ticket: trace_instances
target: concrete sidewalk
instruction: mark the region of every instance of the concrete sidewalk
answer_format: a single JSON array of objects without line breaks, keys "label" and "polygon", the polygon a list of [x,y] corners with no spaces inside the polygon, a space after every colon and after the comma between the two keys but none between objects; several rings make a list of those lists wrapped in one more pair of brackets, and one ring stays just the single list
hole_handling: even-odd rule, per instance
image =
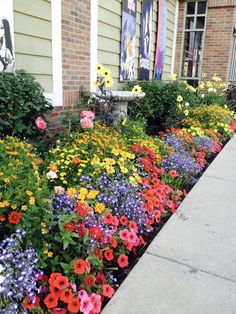
[{"label": "concrete sidewalk", "polygon": [[152,243],[118,290],[115,295],[102,312],[104,314],[214,314],[231,314],[236,313],[236,136],[223,149],[185,199],[179,208],[177,214],[173,215]]}]

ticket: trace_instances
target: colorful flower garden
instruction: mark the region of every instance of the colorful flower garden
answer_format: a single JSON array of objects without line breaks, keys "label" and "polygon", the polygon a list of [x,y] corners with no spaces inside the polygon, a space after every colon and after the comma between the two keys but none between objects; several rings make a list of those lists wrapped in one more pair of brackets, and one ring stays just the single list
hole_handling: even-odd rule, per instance
[{"label": "colorful flower garden", "polygon": [[[220,152],[225,142],[233,135],[236,122],[235,113],[224,104],[193,104],[186,102],[183,95],[177,95],[174,109],[170,112],[174,126],[161,131],[152,136],[146,135],[144,123],[138,119],[123,120],[117,128],[105,125],[95,117],[93,112],[86,110],[80,112],[81,128],[69,133],[62,131],[48,151],[41,151],[33,146],[28,139],[23,140],[16,136],[2,136],[0,143],[0,303],[0,313],[78,313],[91,314],[100,313],[103,307],[115,293],[122,281],[150,242],[170,216],[176,212],[180,203],[216,154]],[[204,97],[216,96],[220,81],[216,76]],[[38,117],[34,123],[39,132],[45,132],[47,126],[43,117]],[[195,97],[196,93],[203,99],[201,90],[207,86],[203,83],[197,91],[185,84],[185,89]],[[225,96],[221,93],[217,98],[222,100]]]}]

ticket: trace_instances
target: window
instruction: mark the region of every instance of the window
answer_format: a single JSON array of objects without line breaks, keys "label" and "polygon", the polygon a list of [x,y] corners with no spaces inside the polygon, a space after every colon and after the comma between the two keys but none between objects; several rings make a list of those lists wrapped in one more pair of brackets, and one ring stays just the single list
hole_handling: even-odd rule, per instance
[{"label": "window", "polygon": [[230,69],[229,80],[230,84],[236,86],[236,30],[234,27],[233,36],[233,44],[232,49],[231,62]]},{"label": "window", "polygon": [[199,79],[200,75],[202,58],[202,49],[204,33],[205,26],[206,20],[206,1],[190,1],[186,3],[186,13],[185,17],[183,45],[183,57],[182,62],[181,77],[186,78],[191,84],[195,85]]}]

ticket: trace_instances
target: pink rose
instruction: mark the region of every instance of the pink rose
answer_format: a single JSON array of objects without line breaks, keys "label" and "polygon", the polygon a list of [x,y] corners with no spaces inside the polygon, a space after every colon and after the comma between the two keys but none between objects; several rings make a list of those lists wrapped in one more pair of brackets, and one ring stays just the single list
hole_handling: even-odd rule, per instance
[{"label": "pink rose", "polygon": [[82,118],[88,118],[92,120],[94,120],[95,116],[95,114],[91,111],[82,111],[80,114]]},{"label": "pink rose", "polygon": [[86,117],[85,117],[81,119],[80,122],[82,128],[85,129],[93,128],[93,124],[92,120]]},{"label": "pink rose", "polygon": [[43,117],[38,117],[35,121],[36,124],[38,128],[39,129],[43,130],[46,129],[47,125],[47,123],[41,118]]}]

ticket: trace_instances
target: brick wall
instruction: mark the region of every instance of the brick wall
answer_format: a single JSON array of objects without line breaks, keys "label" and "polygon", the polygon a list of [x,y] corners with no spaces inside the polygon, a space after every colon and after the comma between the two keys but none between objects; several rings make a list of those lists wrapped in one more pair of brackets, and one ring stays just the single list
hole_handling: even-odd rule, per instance
[{"label": "brick wall", "polygon": [[50,115],[50,119],[54,126],[58,126],[62,117],[62,113],[69,110],[74,113],[79,97],[79,89],[82,85],[89,89],[90,81],[90,15],[91,11],[90,0],[62,0],[61,5],[62,19],[61,23],[62,27],[62,66],[63,100],[63,104],[59,107],[55,107],[54,112]]},{"label": "brick wall", "polygon": [[233,28],[236,24],[236,7],[226,6],[219,7],[208,7],[206,29],[204,47],[203,56],[202,73],[206,73],[207,77],[212,77],[216,72],[219,77],[226,81],[228,80],[231,56],[231,50],[233,38]]},{"label": "brick wall", "polygon": [[[236,24],[236,0],[209,0],[208,3],[205,38],[203,48],[202,73],[206,73],[207,77],[211,77],[216,73],[226,81],[228,78],[231,56],[231,51],[233,36],[232,37],[233,28]],[[180,70],[182,54],[182,44],[185,2],[181,0],[179,8],[179,12],[177,34],[176,52],[175,63],[175,73],[180,75]]]}]

